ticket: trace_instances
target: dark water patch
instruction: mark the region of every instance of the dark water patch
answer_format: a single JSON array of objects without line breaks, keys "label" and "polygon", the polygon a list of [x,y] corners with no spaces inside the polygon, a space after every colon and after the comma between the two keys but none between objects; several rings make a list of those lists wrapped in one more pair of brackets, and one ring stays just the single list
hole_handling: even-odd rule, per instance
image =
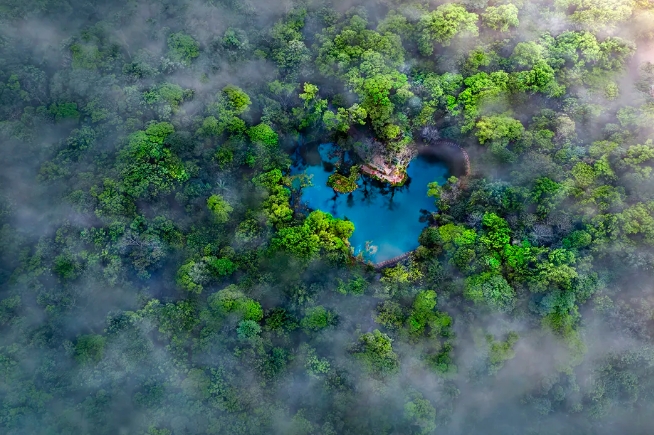
[{"label": "dark water patch", "polygon": [[418,150],[419,156],[434,162],[439,162],[446,165],[451,175],[458,177],[462,177],[468,175],[470,168],[467,153],[454,142],[446,140],[438,140],[418,145]]}]

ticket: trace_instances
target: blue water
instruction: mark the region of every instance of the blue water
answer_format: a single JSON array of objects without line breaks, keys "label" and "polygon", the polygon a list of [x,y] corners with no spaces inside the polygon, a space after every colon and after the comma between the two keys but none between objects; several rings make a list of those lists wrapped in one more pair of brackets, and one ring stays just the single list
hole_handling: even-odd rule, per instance
[{"label": "blue water", "polygon": [[374,181],[367,177],[361,177],[358,182],[360,188],[351,194],[336,194],[332,188],[327,186],[327,179],[333,172],[331,164],[337,160],[329,152],[334,149],[332,144],[322,144],[318,148],[320,158],[307,163],[297,152],[292,174],[304,173],[312,177],[312,186],[303,188],[300,200],[310,208],[325,211],[339,218],[346,218],[354,223],[355,230],[350,240],[356,254],[363,253],[364,258],[373,262],[382,262],[418,248],[418,237],[426,225],[425,212],[432,212],[436,210],[434,199],[427,196],[427,184],[435,181],[443,185],[449,175],[447,168],[442,162],[430,160],[424,157],[418,157],[411,162],[407,171],[410,178],[404,186],[395,189]]}]

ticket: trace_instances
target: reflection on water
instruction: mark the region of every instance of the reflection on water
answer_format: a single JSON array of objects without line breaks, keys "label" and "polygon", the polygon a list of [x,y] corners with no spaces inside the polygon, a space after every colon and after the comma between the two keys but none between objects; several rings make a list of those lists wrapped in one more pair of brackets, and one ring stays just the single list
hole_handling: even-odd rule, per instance
[{"label": "reflection on water", "polygon": [[424,212],[436,211],[433,198],[427,197],[427,184],[434,181],[443,184],[448,176],[447,169],[443,163],[420,157],[413,160],[408,169],[409,180],[401,188],[391,188],[386,184],[382,184],[363,177],[358,182],[360,188],[351,194],[337,194],[327,184],[327,179],[333,171],[333,164],[338,160],[333,153],[335,149],[332,144],[322,144],[315,150],[303,150],[304,157],[296,152],[292,174],[303,173],[312,177],[312,186],[303,188],[301,199],[309,208],[325,211],[339,218],[346,218],[354,223],[355,231],[350,240],[356,254],[363,252],[365,258],[375,262],[384,261],[418,248],[418,237],[425,226]]}]

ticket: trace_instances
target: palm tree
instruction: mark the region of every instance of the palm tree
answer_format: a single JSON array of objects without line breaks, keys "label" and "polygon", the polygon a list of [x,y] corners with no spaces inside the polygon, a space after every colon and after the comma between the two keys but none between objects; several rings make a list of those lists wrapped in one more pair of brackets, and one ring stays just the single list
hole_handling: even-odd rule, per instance
[{"label": "palm tree", "polygon": [[222,179],[218,179],[216,182],[216,187],[221,193],[225,193],[229,191],[230,190],[227,186],[226,182]]}]

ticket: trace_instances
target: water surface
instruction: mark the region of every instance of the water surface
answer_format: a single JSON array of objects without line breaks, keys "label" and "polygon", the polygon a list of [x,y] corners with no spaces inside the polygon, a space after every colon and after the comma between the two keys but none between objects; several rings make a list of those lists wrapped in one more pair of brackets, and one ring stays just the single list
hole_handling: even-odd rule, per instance
[{"label": "water surface", "polygon": [[431,158],[419,156],[411,162],[407,171],[409,178],[403,187],[396,188],[374,181],[367,177],[361,177],[358,182],[360,188],[351,194],[338,194],[326,184],[329,175],[333,173],[333,164],[336,160],[329,152],[334,149],[332,144],[321,144],[314,153],[296,153],[292,174],[304,173],[312,176],[312,186],[303,188],[301,194],[301,201],[312,209],[318,209],[330,213],[336,217],[350,220],[355,224],[355,230],[350,240],[356,254],[363,252],[365,258],[374,262],[382,262],[418,248],[418,237],[426,225],[425,214],[436,210],[434,199],[427,196],[427,184],[435,181],[442,185],[448,176],[448,170],[444,163]]}]

